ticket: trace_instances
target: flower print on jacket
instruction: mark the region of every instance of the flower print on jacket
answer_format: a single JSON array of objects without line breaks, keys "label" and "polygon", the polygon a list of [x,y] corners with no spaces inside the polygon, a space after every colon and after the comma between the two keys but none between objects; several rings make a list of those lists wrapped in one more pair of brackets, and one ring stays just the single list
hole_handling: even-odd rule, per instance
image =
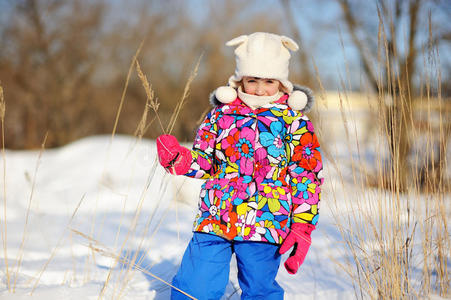
[{"label": "flower print on jacket", "polygon": [[320,147],[319,143],[316,136],[309,132],[302,135],[299,145],[295,147],[294,154],[292,157],[292,161],[298,161],[301,167],[307,170],[312,170],[316,168],[318,162],[321,162]]},{"label": "flower print on jacket", "polygon": [[230,135],[225,138],[222,144],[226,156],[229,161],[233,164],[239,161],[239,168],[243,174],[248,175],[252,175],[253,167],[254,147],[252,142],[255,138],[255,132],[249,128],[246,127],[241,130],[235,128],[230,131]]},{"label": "flower print on jacket", "polygon": [[289,214],[290,210],[288,202],[288,191],[282,188],[280,184],[273,185],[275,186],[265,185],[262,192],[261,190],[261,195],[260,199],[258,203],[258,209],[264,211],[268,211],[274,215]]},{"label": "flower print on jacket", "polygon": [[231,240],[248,240],[280,244],[288,233],[291,223],[295,222],[316,224],[318,219],[318,208],[323,180],[320,176],[322,167],[319,144],[310,121],[302,112],[291,110],[287,104],[288,95],[284,95],[277,101],[253,111],[238,98],[231,103],[218,105],[210,111],[199,128],[192,151],[193,162],[187,176],[205,179],[200,196],[199,212],[194,223],[194,231],[215,234]]},{"label": "flower print on jacket", "polygon": [[320,187],[315,178],[314,174],[312,173],[303,172],[299,177],[293,179],[293,186],[292,188],[294,197],[305,199],[303,200],[309,204],[317,204],[319,200],[318,195],[319,197],[319,191]]},{"label": "flower print on jacket", "polygon": [[214,147],[215,137],[212,133],[207,131],[203,131],[202,134],[202,135],[199,140],[199,148],[203,150],[207,150],[205,149],[210,148]]},{"label": "flower print on jacket", "polygon": [[282,136],[283,130],[283,126],[281,122],[275,121],[276,122],[271,122],[270,127],[270,132],[264,132],[260,133],[260,141],[262,146],[266,148],[269,155],[274,158],[278,158],[280,156],[285,153],[284,144],[284,140]]}]

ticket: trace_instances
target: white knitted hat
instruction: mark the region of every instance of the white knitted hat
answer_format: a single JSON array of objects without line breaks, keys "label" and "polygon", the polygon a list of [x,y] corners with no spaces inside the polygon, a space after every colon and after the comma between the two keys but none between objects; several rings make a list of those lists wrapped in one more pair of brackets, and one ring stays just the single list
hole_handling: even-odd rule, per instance
[{"label": "white knitted hat", "polygon": [[238,83],[245,76],[276,79],[279,80],[290,93],[293,89],[293,85],[288,79],[288,72],[289,60],[291,56],[288,50],[296,51],[300,48],[293,40],[287,37],[269,33],[259,32],[248,35],[242,35],[227,42],[226,46],[239,46],[235,49],[236,61],[236,65],[235,74],[229,78],[229,85],[236,88]]},{"label": "white knitted hat", "polygon": [[296,109],[303,108],[307,102],[307,97],[304,93],[297,91],[293,92],[293,85],[288,79],[290,54],[289,50],[296,51],[300,48],[292,39],[285,36],[261,32],[257,32],[249,35],[242,35],[227,42],[226,46],[237,46],[235,50],[236,62],[235,74],[229,78],[229,87],[221,87],[216,90],[216,96],[219,101],[227,104],[236,98],[236,89],[244,76],[276,79],[280,81],[290,96],[288,104],[296,102]]}]

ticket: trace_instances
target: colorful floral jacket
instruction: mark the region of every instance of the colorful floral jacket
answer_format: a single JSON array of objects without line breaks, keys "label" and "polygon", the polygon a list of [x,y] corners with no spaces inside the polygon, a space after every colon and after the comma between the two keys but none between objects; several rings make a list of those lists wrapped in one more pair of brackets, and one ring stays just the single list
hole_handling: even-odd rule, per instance
[{"label": "colorful floral jacket", "polygon": [[208,114],[198,130],[192,150],[193,161],[190,169],[186,176],[197,178],[206,179],[200,193],[199,210],[194,223],[194,231],[214,234],[232,240],[262,241],[280,245],[288,233],[291,222],[317,224],[319,207],[322,163],[319,144],[312,124],[302,112],[292,110],[287,104],[288,95],[286,94],[277,101],[254,110],[247,106],[238,98],[231,103],[218,105]]}]

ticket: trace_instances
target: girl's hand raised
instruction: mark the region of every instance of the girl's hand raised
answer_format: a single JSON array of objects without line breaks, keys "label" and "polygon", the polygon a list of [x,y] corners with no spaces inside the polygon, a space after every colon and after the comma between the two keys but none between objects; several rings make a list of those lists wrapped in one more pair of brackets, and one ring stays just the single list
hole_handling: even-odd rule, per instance
[{"label": "girl's hand raised", "polygon": [[181,175],[186,174],[189,170],[192,162],[192,158],[191,151],[185,147],[181,146],[175,137],[171,135],[162,135],[157,138],[157,151],[160,164],[164,167],[166,171],[172,174],[177,175]]}]

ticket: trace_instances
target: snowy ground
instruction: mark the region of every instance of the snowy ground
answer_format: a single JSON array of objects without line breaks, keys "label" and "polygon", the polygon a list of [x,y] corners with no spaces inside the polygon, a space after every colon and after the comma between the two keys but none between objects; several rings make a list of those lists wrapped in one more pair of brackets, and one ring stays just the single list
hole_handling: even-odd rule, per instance
[{"label": "snowy ground", "polygon": [[[191,227],[197,207],[197,198],[201,181],[170,176],[155,164],[155,141],[144,140],[139,142],[130,137],[116,136],[111,144],[109,135],[83,139],[59,149],[45,151],[40,159],[38,151],[6,151],[6,184],[7,252],[10,284],[16,291],[11,294],[7,289],[7,282],[5,253],[2,246],[0,266],[0,299],[97,299],[102,292],[109,299],[169,299],[169,286],[162,281],[170,282],[177,269],[186,246],[192,234]],[[335,261],[344,261],[341,238],[335,226],[329,202],[333,182],[329,179],[323,190],[320,224],[312,236],[313,244],[305,262],[296,276],[289,275],[281,266],[277,280],[286,290],[286,299],[350,299],[355,297],[351,281],[338,269]],[[236,265],[233,261],[225,299],[239,299],[238,284],[236,278]],[[126,263],[115,264],[113,257],[136,259],[138,270],[129,271]],[[4,210],[1,202],[0,218],[3,226]],[[0,179],[1,194],[4,185]]]}]

